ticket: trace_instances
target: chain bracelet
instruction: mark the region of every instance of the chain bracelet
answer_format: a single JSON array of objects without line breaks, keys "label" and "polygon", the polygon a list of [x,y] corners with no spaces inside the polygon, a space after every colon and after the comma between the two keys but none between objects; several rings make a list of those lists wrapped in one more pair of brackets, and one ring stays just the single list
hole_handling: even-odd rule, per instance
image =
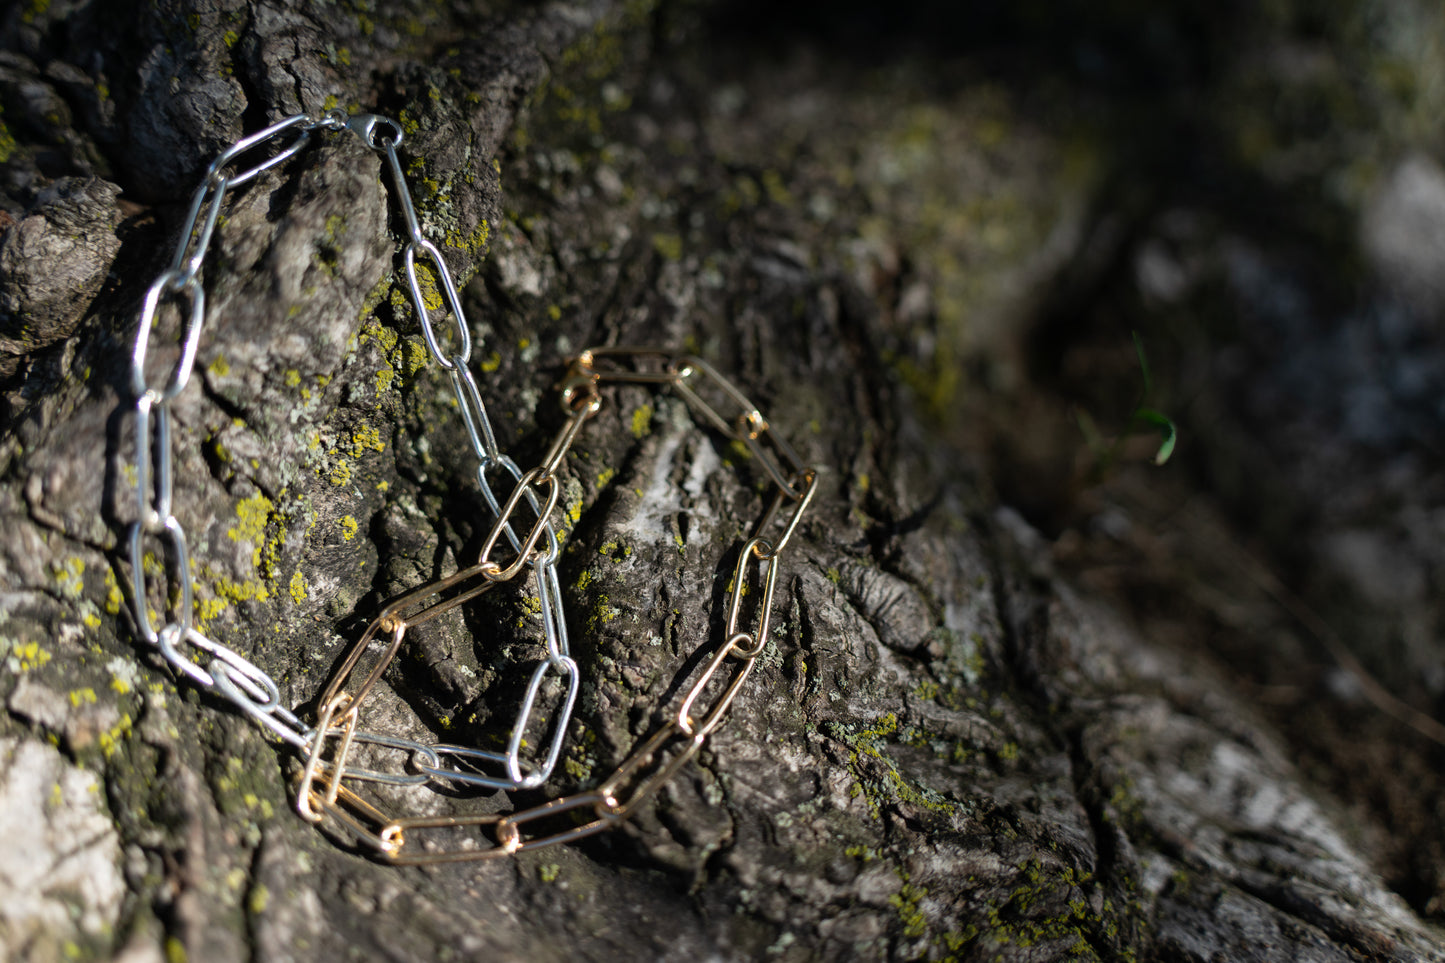
[{"label": "chain bracelet", "polygon": [[[404,132],[396,121],[372,113],[350,117],[336,109],[318,118],[296,114],[236,142],[213,160],[193,197],[173,260],[146,292],[132,356],[130,386],[135,399],[136,448],[135,467],[139,517],[127,531],[135,619],[140,633],[174,668],[202,689],[215,692],[305,757],[307,782],[327,767],[318,760],[324,742],[333,738],[408,751],[423,769],[422,774],[394,774],[352,767],[341,771],[348,778],[411,786],[435,778],[512,788],[541,784],[553,768],[578,689],[576,664],[570,659],[555,567],[558,548],[555,535],[530,490],[528,499],[541,519],[525,541],[519,540],[505,515],[492,530],[492,542],[502,535],[518,554],[532,564],[543,617],[547,658],[535,672],[516,721],[508,753],[489,753],[457,747],[415,749],[412,741],[356,729],[356,707],[379,676],[379,669],[368,678],[356,699],[328,689],[317,726],[309,726],[282,704],[275,680],[236,651],[202,634],[193,623],[194,588],[185,530],[174,514],[170,406],[190,382],[205,317],[205,298],[199,275],[211,245],[226,194],[299,153],[315,132],[351,131],[386,159],[406,228],[405,267],[410,294],[429,352],[451,379],[478,462],[477,476],[490,509],[500,515],[500,506],[486,476],[497,467],[520,479],[520,470],[500,449],[468,365],[472,341],[456,287],[439,249],[423,234],[397,153]],[[533,715],[539,684],[550,670],[568,680],[567,694],[552,723],[556,735],[543,758],[524,767],[520,754],[522,737]],[[173,300],[182,317],[178,358],[164,382],[152,383],[144,366],[160,307]],[[448,356],[435,334],[418,275],[417,260],[429,258],[455,325],[456,350]],[[145,547],[148,539],[160,542],[167,559],[157,597],[170,601],[169,619],[157,630],[149,610]],[[406,627],[426,619],[402,614],[408,605],[421,599],[419,591],[394,602],[370,628],[361,648],[383,627],[392,634],[391,655],[400,643]],[[447,770],[441,758],[447,754],[499,763],[506,775],[486,779]],[[237,173],[233,166],[247,154],[276,151]],[[479,587],[449,600],[447,609],[480,593]],[[320,818],[307,804],[302,795],[302,816]],[[185,649],[208,655],[204,666]],[[509,578],[522,567],[514,564],[504,574]],[[426,618],[439,614],[442,606],[432,606]],[[545,537],[545,552],[533,549]],[[482,589],[503,579],[490,577]]]},{"label": "chain bracelet", "polygon": [[[513,813],[392,818],[343,783],[358,776],[345,763],[346,742],[322,777],[317,766],[310,766],[314,779],[302,786],[307,806],[327,813],[359,840],[391,863],[411,865],[489,859],[574,841],[618,826],[702,749],[708,737],[719,728],[768,641],[771,607],[778,576],[778,561],[817,491],[819,471],[805,463],[738,388],[703,360],[678,353],[651,348],[609,347],[589,349],[573,359],[559,389],[570,416],[538,468],[520,476],[475,566],[455,577],[501,578],[507,569],[487,558],[501,528],[524,497],[531,505],[546,504],[548,512],[555,499],[557,470],[582,425],[600,406],[599,386],[605,383],[644,383],[670,387],[706,425],[747,446],[770,481],[771,500],[740,552],[731,584],[723,642],[698,671],[670,719],[643,741],[600,786]],[[490,826],[491,840],[466,835],[455,848],[416,848],[411,839],[428,831],[463,830]],[[436,756],[451,753],[455,747],[387,744],[409,752],[412,765],[424,775],[435,775]],[[750,627],[743,627],[743,604],[750,583],[762,585],[752,609]],[[546,520],[540,514],[512,564],[534,553],[535,532]],[[710,393],[725,402],[731,418],[707,398]],[[353,712],[366,691],[364,685],[346,708]]]}]

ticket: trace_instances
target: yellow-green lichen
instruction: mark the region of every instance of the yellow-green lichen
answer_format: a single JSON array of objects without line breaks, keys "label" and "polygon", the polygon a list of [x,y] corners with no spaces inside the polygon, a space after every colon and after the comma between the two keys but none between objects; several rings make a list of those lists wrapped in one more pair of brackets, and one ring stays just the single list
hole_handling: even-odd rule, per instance
[{"label": "yellow-green lichen", "polygon": [[645,404],[638,407],[631,416],[631,432],[634,438],[641,439],[651,431],[651,422],[654,411],[653,405]]},{"label": "yellow-green lichen", "polygon": [[927,894],[927,889],[905,881],[899,892],[889,896],[889,902],[898,912],[899,917],[904,926],[904,936],[911,938],[916,938],[924,935],[928,928],[927,920],[920,907],[922,900]]},{"label": "yellow-green lichen", "polygon": [[384,451],[386,446],[380,432],[376,427],[368,425],[357,429],[352,433],[350,450],[353,457],[359,457],[368,449],[380,452]]},{"label": "yellow-green lichen", "polygon": [[112,756],[120,741],[131,733],[133,725],[133,720],[127,712],[121,718],[117,724],[106,731],[100,733],[97,738],[97,743],[106,757]]},{"label": "yellow-green lichen", "polygon": [[85,569],[85,562],[77,556],[71,556],[64,560],[56,560],[51,563],[51,569],[57,588],[64,597],[71,600],[79,600],[84,590],[84,582],[83,577]]},{"label": "yellow-green lichen", "polygon": [[5,664],[8,670],[14,674],[28,672],[46,665],[52,658],[49,652],[33,641],[24,643],[11,642],[0,636],[0,652],[8,652]]},{"label": "yellow-green lichen", "polygon": [[233,604],[246,601],[266,601],[270,596],[270,591],[264,583],[253,580],[237,581],[224,576],[216,576],[212,586],[218,597]]},{"label": "yellow-green lichen", "polygon": [[115,615],[119,613],[124,603],[124,595],[117,581],[113,570],[107,568],[105,576],[105,584],[107,591],[107,597],[105,605],[105,609],[108,614]]},{"label": "yellow-green lichen", "polygon": [[926,746],[930,742],[924,733],[910,726],[903,726],[895,714],[890,712],[877,717],[872,724],[859,731],[855,726],[837,723],[829,725],[829,730],[850,749],[848,768],[856,781],[850,789],[850,798],[864,797],[873,818],[880,819],[884,805],[901,803],[938,813],[951,813],[955,806],[934,790],[915,786],[906,779],[886,752],[887,742],[894,740],[916,746]]},{"label": "yellow-green lichen", "polygon": [[273,502],[263,494],[258,494],[241,500],[237,505],[238,522],[227,531],[228,537],[237,542],[250,542],[253,546],[252,565],[260,566],[266,528],[274,507]]},{"label": "yellow-green lichen", "polygon": [[50,5],[50,0],[31,0],[21,14],[21,21],[27,24],[33,24],[38,18],[42,17],[49,11]]},{"label": "yellow-green lichen", "polygon": [[594,630],[599,626],[612,621],[621,615],[621,610],[610,605],[608,596],[603,595],[598,598],[588,619],[587,626],[589,631]]},{"label": "yellow-green lichen", "polygon": [[667,261],[677,261],[681,259],[683,247],[682,239],[679,235],[671,233],[657,233],[652,236],[651,240],[653,249]]},{"label": "yellow-green lichen", "polygon": [[355,538],[359,527],[355,518],[351,515],[347,515],[342,517],[339,523],[344,541],[350,541]]},{"label": "yellow-green lichen", "polygon": [[307,583],[301,571],[294,572],[289,584],[289,588],[290,594],[294,602],[298,604],[304,601],[307,597]]},{"label": "yellow-green lichen", "polygon": [[247,908],[249,913],[254,916],[264,912],[269,902],[269,889],[263,884],[257,884],[250,892],[247,902]]},{"label": "yellow-green lichen", "polygon": [[[1068,942],[1069,959],[1096,960],[1100,958],[1089,936],[1096,934],[1112,939],[1118,936],[1118,924],[1112,917],[1114,911],[1112,902],[1106,898],[1102,902],[1102,914],[1090,911],[1085,889],[1096,886],[1091,873],[1068,866],[1044,868],[1038,859],[1031,859],[1020,867],[1022,882],[999,903],[988,906],[986,938],[998,944],[1028,948],[1044,942],[1059,944]],[[1053,906],[1065,905],[1068,909],[1058,916],[1036,915],[1040,906]],[[960,945],[978,937],[978,931],[971,927],[968,933],[958,934]],[[1137,958],[1131,948],[1122,948],[1118,959],[1131,962]]]}]

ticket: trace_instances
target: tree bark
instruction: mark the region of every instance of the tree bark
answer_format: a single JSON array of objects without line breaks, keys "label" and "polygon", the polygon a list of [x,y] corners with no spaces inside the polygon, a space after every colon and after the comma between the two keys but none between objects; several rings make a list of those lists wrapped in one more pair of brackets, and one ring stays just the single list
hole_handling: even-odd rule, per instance
[{"label": "tree bark", "polygon": [[[511,959],[1408,960],[1445,958],[1441,935],[1381,882],[1354,819],[1300,775],[1278,734],[1209,659],[1143,636],[1114,605],[1059,572],[1046,541],[937,426],[936,391],[978,346],[1018,346],[1012,331],[1077,248],[1090,182],[1068,176],[1055,141],[990,85],[965,83],[914,103],[914,74],[860,82],[838,64],[725,58],[747,48],[689,4],[279,3],[245,0],[56,2],[5,14],[0,350],[7,434],[0,444],[1,767],[0,955],[15,959]],[[289,801],[298,760],[216,699],[202,698],[135,634],[123,527],[134,518],[127,376],[141,298],[168,261],[186,204],[212,157],[243,135],[288,114],[336,107],[397,117],[419,216],[465,288],[480,386],[511,456],[535,465],[564,416],[552,389],[571,353],[597,342],[685,345],[737,380],[824,479],[780,575],[771,646],[710,745],[622,830],[533,856],[422,869],[390,867],[296,818]],[[208,312],[193,385],[175,404],[176,512],[191,533],[199,623],[280,681],[287,705],[310,707],[337,662],[386,600],[466,563],[491,525],[444,373],[428,361],[396,249],[402,226],[379,155],[339,135],[318,142],[232,196],[204,274]],[[677,398],[632,386],[613,391],[564,467],[561,577],[583,691],[562,765],[540,795],[380,794],[388,804],[431,812],[510,808],[596,784],[677,705],[679,680],[717,646],[738,542],[764,506],[750,460],[700,429]],[[534,592],[507,587],[412,635],[374,700],[371,725],[422,739],[489,745],[505,732],[540,650]],[[919,277],[904,237],[963,251],[954,271]],[[970,345],[920,343],[915,320],[967,316]],[[907,123],[927,132],[910,153]]]}]

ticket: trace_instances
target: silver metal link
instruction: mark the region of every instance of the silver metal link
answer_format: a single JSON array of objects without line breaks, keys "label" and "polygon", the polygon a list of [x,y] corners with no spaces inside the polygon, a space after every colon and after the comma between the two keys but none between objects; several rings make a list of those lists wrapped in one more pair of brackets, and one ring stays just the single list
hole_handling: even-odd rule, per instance
[{"label": "silver metal link", "polygon": [[479,462],[484,466],[503,457],[496,440],[495,434],[473,377],[465,359],[458,355],[453,357],[453,366],[448,370],[468,434]]},{"label": "silver metal link", "polygon": [[471,350],[471,338],[459,296],[441,253],[431,241],[413,238],[404,251],[406,273],[415,311],[422,326],[424,338],[435,362],[445,369],[453,368],[456,364],[443,353],[436,337],[417,272],[416,253],[419,248],[431,258],[437,269],[438,281],[445,295],[446,305],[454,319],[460,347],[455,356],[464,364],[468,363]]},{"label": "silver metal link", "polygon": [[[171,268],[179,272],[187,279],[194,278],[201,268],[210,245],[226,193],[232,182],[222,176],[214,183],[208,178],[195,192]],[[194,236],[197,222],[202,210],[205,204],[205,218],[198,238]]]},{"label": "silver metal link", "polygon": [[[160,528],[150,534],[167,542],[173,557],[171,566],[163,557],[159,562],[168,573],[173,567],[180,589],[180,599],[176,621],[165,626],[182,636],[190,629],[192,614],[192,585],[185,534],[178,521],[171,515],[163,520]],[[129,528],[129,553],[132,566],[132,586],[134,594],[136,623],[144,639],[152,645],[160,645],[160,634],[152,625],[147,602],[149,597],[144,570],[143,539],[147,533],[140,522],[134,522]],[[167,604],[171,593],[167,592],[161,595],[163,606]]]},{"label": "silver metal link", "polygon": [[[438,781],[459,785],[496,789],[531,789],[541,785],[548,778],[560,755],[565,738],[567,721],[570,717],[579,690],[580,674],[577,664],[570,657],[563,656],[540,663],[534,670],[521,708],[513,725],[511,738],[506,752],[502,753],[455,745],[438,745],[434,747],[438,754],[464,759],[472,759],[503,766],[507,776],[499,777],[438,766],[431,768],[423,766],[422,770]],[[540,687],[551,671],[561,671],[568,685],[562,704],[551,723],[551,736],[545,743],[547,750],[541,761],[524,770],[522,758],[523,743],[536,705]]]},{"label": "silver metal link", "polygon": [[298,129],[296,139],[276,154],[244,171],[224,179],[230,187],[239,187],[298,153],[309,142],[311,130],[316,126],[310,115],[303,113],[290,116],[260,131],[242,138],[215,158],[209,167],[205,177],[206,182],[214,184],[221,181],[221,171],[238,158],[254,148],[264,145],[288,131]]},{"label": "silver metal link", "polygon": [[[421,786],[431,780],[431,771],[442,765],[440,751],[443,747],[395,736],[384,735],[363,730],[354,730],[349,738],[352,745],[371,745],[403,751],[408,754],[407,762],[417,771],[405,774],[350,766],[343,770],[341,779],[351,779],[395,786]],[[300,733],[308,746],[316,740],[317,730],[309,729]],[[329,778],[334,769],[323,760],[318,766],[319,772]],[[327,730],[326,737],[341,737],[342,730]]]},{"label": "silver metal link", "polygon": [[[176,269],[168,269],[154,282],[148,291],[143,305],[140,326],[132,354],[131,387],[137,399],[153,392],[160,401],[168,402],[185,389],[191,375],[204,319],[205,303],[204,291],[194,275],[188,276]],[[187,291],[191,298],[191,309],[183,327],[184,334],[181,343],[181,356],[172,370],[164,389],[158,391],[148,385],[144,368],[151,333],[162,297]]]},{"label": "silver metal link", "polygon": [[[420,225],[396,150],[400,142],[400,129],[397,127],[397,138],[392,141],[383,141],[381,149],[393,174],[394,180],[398,186],[398,200],[407,228],[409,246],[424,245],[429,244],[423,234]],[[369,145],[374,146],[371,130],[368,129],[367,140]]]}]

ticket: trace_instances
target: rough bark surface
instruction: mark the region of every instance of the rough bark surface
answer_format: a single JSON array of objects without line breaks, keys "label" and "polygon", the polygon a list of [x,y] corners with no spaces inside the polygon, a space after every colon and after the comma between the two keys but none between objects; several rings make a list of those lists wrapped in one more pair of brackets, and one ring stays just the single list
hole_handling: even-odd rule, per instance
[{"label": "rough bark surface", "polygon": [[[1066,555],[984,481],[940,409],[967,362],[1004,397],[1027,367],[1017,328],[1037,311],[1044,281],[1086,271],[1099,181],[999,86],[965,79],[931,87],[904,63],[856,79],[840,55],[727,62],[738,36],[689,4],[273,3],[262,0],[53,1],[4,13],[0,365],[6,433],[0,444],[0,829],[0,957],[37,960],[529,959],[1408,960],[1445,958],[1426,900],[1405,901],[1381,879],[1371,822],[1296,768],[1292,743],[1209,653],[1140,631],[1111,594],[1059,569]],[[338,105],[397,116],[421,221],[466,287],[482,391],[518,464],[535,464],[562,418],[551,388],[570,352],[597,342],[686,344],[745,385],[806,458],[828,467],[819,499],[782,571],[771,647],[711,746],[622,831],[516,860],[409,870],[382,865],[296,818],[288,803],[297,760],[219,702],[199,697],[135,638],[121,532],[134,515],[125,378],[144,288],[165,265],[190,192],[216,152],[274,118]],[[198,623],[278,678],[290,705],[305,706],[379,605],[473,554],[489,525],[444,375],[427,361],[396,254],[396,218],[378,157],[349,137],[328,137],[234,195],[204,274],[209,310],[193,388],[176,405],[176,510],[191,534]],[[427,812],[518,806],[596,782],[678,701],[677,680],[717,638],[736,543],[763,506],[745,456],[700,432],[677,399],[627,387],[590,423],[564,471],[564,596],[584,687],[563,764],[543,794],[461,799],[398,790],[388,803]],[[535,596],[508,588],[411,637],[367,724],[420,738],[491,744],[506,730],[540,644]]]}]

